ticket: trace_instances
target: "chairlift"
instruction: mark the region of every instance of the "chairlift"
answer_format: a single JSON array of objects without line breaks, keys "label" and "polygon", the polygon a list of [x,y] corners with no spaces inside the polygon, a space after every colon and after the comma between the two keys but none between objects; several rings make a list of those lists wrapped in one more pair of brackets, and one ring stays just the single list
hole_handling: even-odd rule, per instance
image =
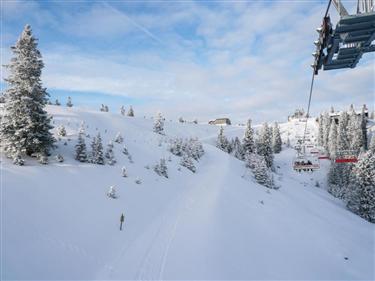
[{"label": "chairlift", "polygon": [[[357,0],[357,13],[349,15],[340,0],[330,0],[328,6],[326,14],[321,25],[317,30],[319,37],[314,43],[316,46],[316,50],[313,54],[315,62],[311,65],[314,69],[315,76],[320,69],[327,70],[346,68],[355,68],[364,53],[375,51],[375,45],[371,43],[375,40],[375,9],[374,0]],[[328,12],[331,1],[333,2],[341,18],[333,29],[333,27]]]},{"label": "chairlift", "polygon": [[345,150],[343,151],[339,151],[336,156],[335,159],[335,163],[354,163],[358,162],[358,159],[356,154],[355,151],[351,150]]},{"label": "chairlift", "polygon": [[320,169],[320,166],[319,161],[317,157],[309,156],[308,156],[305,154],[297,154],[293,161],[293,168],[295,171],[302,172],[312,172]]}]

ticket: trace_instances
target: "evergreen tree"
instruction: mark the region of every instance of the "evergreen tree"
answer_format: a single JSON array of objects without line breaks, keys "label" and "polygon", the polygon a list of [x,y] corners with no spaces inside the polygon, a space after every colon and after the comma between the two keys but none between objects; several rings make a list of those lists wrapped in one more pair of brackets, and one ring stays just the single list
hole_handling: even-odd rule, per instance
[{"label": "evergreen tree", "polygon": [[234,140],[233,147],[234,155],[237,159],[242,160],[246,159],[245,158],[245,153],[243,145],[242,146],[241,142],[237,136]]},{"label": "evergreen tree", "polygon": [[69,107],[73,107],[72,101],[70,96],[69,95],[68,100],[66,106]]},{"label": "evergreen tree", "polygon": [[44,108],[48,100],[48,94],[42,86],[41,77],[42,68],[44,67],[40,52],[37,48],[37,39],[34,38],[30,26],[26,25],[20,37],[16,43],[11,49],[14,55],[9,65],[6,66],[9,72],[8,78],[4,80],[9,84],[4,94],[5,100],[4,108],[6,113],[3,116],[0,128],[0,135],[3,142],[4,150],[9,157],[13,158],[15,163],[21,163],[19,159],[22,159],[22,154],[32,155],[37,154],[48,155],[50,150],[54,147],[55,140],[49,129],[52,129],[51,120]]},{"label": "evergreen tree", "polygon": [[222,127],[220,127],[220,130],[217,139],[216,143],[216,147],[222,150],[223,151],[228,153],[230,150],[230,144],[228,140],[224,134],[224,128]]},{"label": "evergreen tree", "polygon": [[279,123],[275,122],[273,127],[272,130],[272,144],[273,152],[276,153],[280,153],[282,149],[282,142],[280,133],[280,129],[278,124]]},{"label": "evergreen tree", "polygon": [[[347,189],[350,182],[350,178],[352,165],[348,163],[336,163],[332,162],[328,176],[328,180],[329,186],[328,191],[334,196],[340,198],[345,198]],[[339,123],[337,133],[337,152],[338,158],[343,153],[349,149],[348,130],[347,132],[349,116],[345,110],[339,117]]]},{"label": "evergreen tree", "polygon": [[261,129],[258,141],[257,153],[262,156],[263,156],[266,163],[267,167],[272,167],[273,165],[273,153],[271,141],[272,137],[271,138],[271,133],[269,127],[267,123],[264,123]]},{"label": "evergreen tree", "polygon": [[362,147],[364,147],[363,133],[362,128],[362,116],[353,115],[351,117],[350,115],[350,120],[348,128],[349,142],[350,146],[350,150],[357,156],[358,156],[360,152]]},{"label": "evergreen tree", "polygon": [[125,116],[126,112],[124,106],[121,106],[120,111],[121,115]]},{"label": "evergreen tree", "polygon": [[369,150],[361,157],[356,165],[353,170],[354,174],[354,178],[352,183],[350,187],[350,194],[348,197],[348,201],[347,205],[350,210],[367,220],[375,224],[375,137],[373,137]]},{"label": "evergreen tree", "polygon": [[334,122],[333,121],[330,127],[329,138],[329,145],[328,143],[329,150],[329,154],[332,159],[335,159],[337,154],[337,124]]},{"label": "evergreen tree", "polygon": [[127,177],[127,172],[125,167],[122,167],[122,171],[121,169],[122,173],[122,177]]},{"label": "evergreen tree", "polygon": [[321,113],[318,121],[318,144],[320,147],[324,147],[324,139],[323,120],[324,118],[322,114]]},{"label": "evergreen tree", "polygon": [[127,116],[132,117],[134,117],[134,112],[132,106],[130,106]]},{"label": "evergreen tree", "polygon": [[55,101],[55,104],[56,106],[60,106],[61,104],[57,98]]},{"label": "evergreen tree", "polygon": [[123,142],[123,138],[120,132],[119,131],[115,137],[114,142],[121,144]]},{"label": "evergreen tree", "polygon": [[92,150],[91,157],[91,162],[95,164],[97,164],[104,165],[103,146],[101,137],[99,132],[96,137],[93,138],[91,145]]},{"label": "evergreen tree", "polygon": [[267,166],[265,158],[262,156],[252,154],[252,156],[248,158],[253,162],[249,165],[252,165],[252,171],[254,175],[255,180],[260,184],[265,186],[271,189],[274,185],[273,184],[272,176]]},{"label": "evergreen tree", "polygon": [[63,137],[67,135],[65,127],[63,125],[59,125],[61,126],[58,126],[57,131],[58,136],[59,136]]},{"label": "evergreen tree", "polygon": [[160,176],[164,176],[164,177],[168,178],[168,174],[166,162],[164,158],[162,158],[159,163],[154,166],[154,171]]},{"label": "evergreen tree", "polygon": [[193,161],[191,157],[190,157],[186,154],[184,154],[181,159],[180,164],[181,166],[185,167],[194,173],[196,172],[196,168]]},{"label": "evergreen tree", "polygon": [[153,129],[154,132],[160,134],[164,135],[164,119],[161,113],[159,112],[158,112],[154,122]]},{"label": "evergreen tree", "polygon": [[367,118],[365,113],[368,112],[366,105],[363,105],[361,113],[361,120],[362,138],[364,151],[368,149],[367,145],[368,141],[367,134],[367,127],[366,129],[367,122]]},{"label": "evergreen tree", "polygon": [[107,160],[107,163],[110,165],[114,165],[116,162],[113,149],[114,147],[112,142],[110,141],[107,146],[106,153],[105,151],[105,156]]},{"label": "evergreen tree", "polygon": [[75,147],[75,159],[81,162],[87,162],[88,160],[86,146],[85,141],[84,134],[81,130],[78,135],[78,142]]},{"label": "evergreen tree", "polygon": [[107,196],[113,199],[116,199],[117,198],[116,191],[114,186],[110,186],[109,191],[108,190]]},{"label": "evergreen tree", "polygon": [[251,126],[251,120],[250,118],[247,122],[247,126],[246,127],[244,136],[243,141],[242,140],[243,146],[244,154],[250,154],[255,152],[255,146],[254,135],[254,131]]},{"label": "evergreen tree", "polygon": [[331,119],[328,113],[326,111],[323,116],[323,139],[322,141],[323,147],[327,153],[329,150],[329,134],[331,122]]}]

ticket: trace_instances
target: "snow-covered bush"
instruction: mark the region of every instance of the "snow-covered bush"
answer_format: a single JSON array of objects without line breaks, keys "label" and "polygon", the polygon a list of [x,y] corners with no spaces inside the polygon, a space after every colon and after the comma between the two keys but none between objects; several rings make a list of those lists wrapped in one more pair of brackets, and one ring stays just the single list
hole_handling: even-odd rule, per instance
[{"label": "snow-covered bush", "polygon": [[168,178],[168,170],[165,159],[163,158],[161,158],[159,163],[154,166],[154,170],[159,176],[163,176],[167,178]]},{"label": "snow-covered bush", "polygon": [[64,162],[64,159],[62,155],[61,154],[57,154],[55,157],[55,160],[60,163]]},{"label": "snow-covered bush", "polygon": [[39,154],[38,157],[38,161],[40,164],[47,165],[48,163],[48,157],[44,154]]},{"label": "snow-covered bush", "polygon": [[127,177],[127,172],[125,167],[122,167],[122,171],[121,169],[122,173],[122,177]]},{"label": "snow-covered bush", "polygon": [[66,130],[64,126],[62,125],[61,125],[57,127],[57,135],[61,137],[65,137],[67,133],[66,134]]},{"label": "snow-covered bush", "polygon": [[128,156],[129,154],[127,147],[124,145],[122,151],[123,154]]},{"label": "snow-covered bush", "polygon": [[116,199],[117,198],[116,191],[114,186],[110,186],[108,193],[107,191],[107,196],[113,199]]},{"label": "snow-covered bush", "polygon": [[72,101],[70,96],[69,95],[68,100],[66,104],[67,107],[72,107],[73,106]]},{"label": "snow-covered bush", "polygon": [[16,165],[22,166],[26,163],[25,162],[20,153],[16,154],[15,154],[13,158],[13,164]]},{"label": "snow-covered bush", "polygon": [[114,142],[121,144],[123,142],[123,138],[120,132],[119,131],[115,137]]},{"label": "snow-covered bush", "polygon": [[124,116],[126,113],[124,106],[121,106],[120,110],[120,114]]},{"label": "snow-covered bush", "polygon": [[140,178],[137,178],[135,181],[136,184],[141,184],[142,182]]}]

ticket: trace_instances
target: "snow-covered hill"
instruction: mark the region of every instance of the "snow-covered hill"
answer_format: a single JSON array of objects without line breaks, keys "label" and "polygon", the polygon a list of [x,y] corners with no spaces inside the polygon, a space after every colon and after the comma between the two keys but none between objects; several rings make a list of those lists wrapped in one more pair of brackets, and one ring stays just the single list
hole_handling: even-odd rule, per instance
[{"label": "snow-covered hill", "polygon": [[[8,159],[2,158],[2,279],[9,279],[249,279],[374,279],[374,225],[347,211],[343,203],[329,195],[324,188],[328,163],[322,163],[322,169],[314,174],[299,174],[290,169],[294,151],[286,148],[275,159],[276,172],[275,179],[281,189],[271,190],[256,184],[242,162],[213,146],[219,127],[207,125],[185,124],[167,121],[165,125],[166,137],[152,133],[152,120],[141,117],[130,118],[115,114],[51,106],[47,109],[54,117],[55,126],[64,124],[68,135],[60,140],[54,154],[61,153],[66,160],[61,164],[51,158],[49,165],[41,165],[29,159],[24,167],[11,165]],[[74,160],[74,150],[81,121],[87,125],[86,132],[92,137],[100,130],[105,144],[121,132],[134,164],[121,152],[123,144],[115,144],[115,154],[117,162],[114,166],[83,164]],[[204,143],[205,154],[197,164],[197,174],[179,165],[180,159],[168,152],[168,140],[174,136],[197,137]],[[288,134],[292,140],[302,132],[302,124],[287,123],[281,125],[284,141]],[[163,157],[172,161],[167,161],[169,178],[159,177],[151,167]],[[227,126],[224,132],[230,137],[243,135],[243,127]],[[111,199],[106,196],[109,186],[115,186],[119,198]],[[123,212],[125,216],[124,230],[119,230],[120,216]],[[120,176],[123,165],[128,170],[128,178]],[[314,121],[309,119],[312,135],[314,131]],[[138,178],[142,184],[135,183]],[[90,138],[85,142],[89,146]]]}]

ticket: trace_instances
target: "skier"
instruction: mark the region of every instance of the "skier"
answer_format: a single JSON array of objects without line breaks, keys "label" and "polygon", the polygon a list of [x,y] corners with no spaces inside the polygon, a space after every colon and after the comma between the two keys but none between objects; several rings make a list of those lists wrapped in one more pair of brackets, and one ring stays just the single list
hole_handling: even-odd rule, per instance
[{"label": "skier", "polygon": [[122,212],[120,219],[120,232],[122,229],[122,225],[124,221],[124,215]]}]

